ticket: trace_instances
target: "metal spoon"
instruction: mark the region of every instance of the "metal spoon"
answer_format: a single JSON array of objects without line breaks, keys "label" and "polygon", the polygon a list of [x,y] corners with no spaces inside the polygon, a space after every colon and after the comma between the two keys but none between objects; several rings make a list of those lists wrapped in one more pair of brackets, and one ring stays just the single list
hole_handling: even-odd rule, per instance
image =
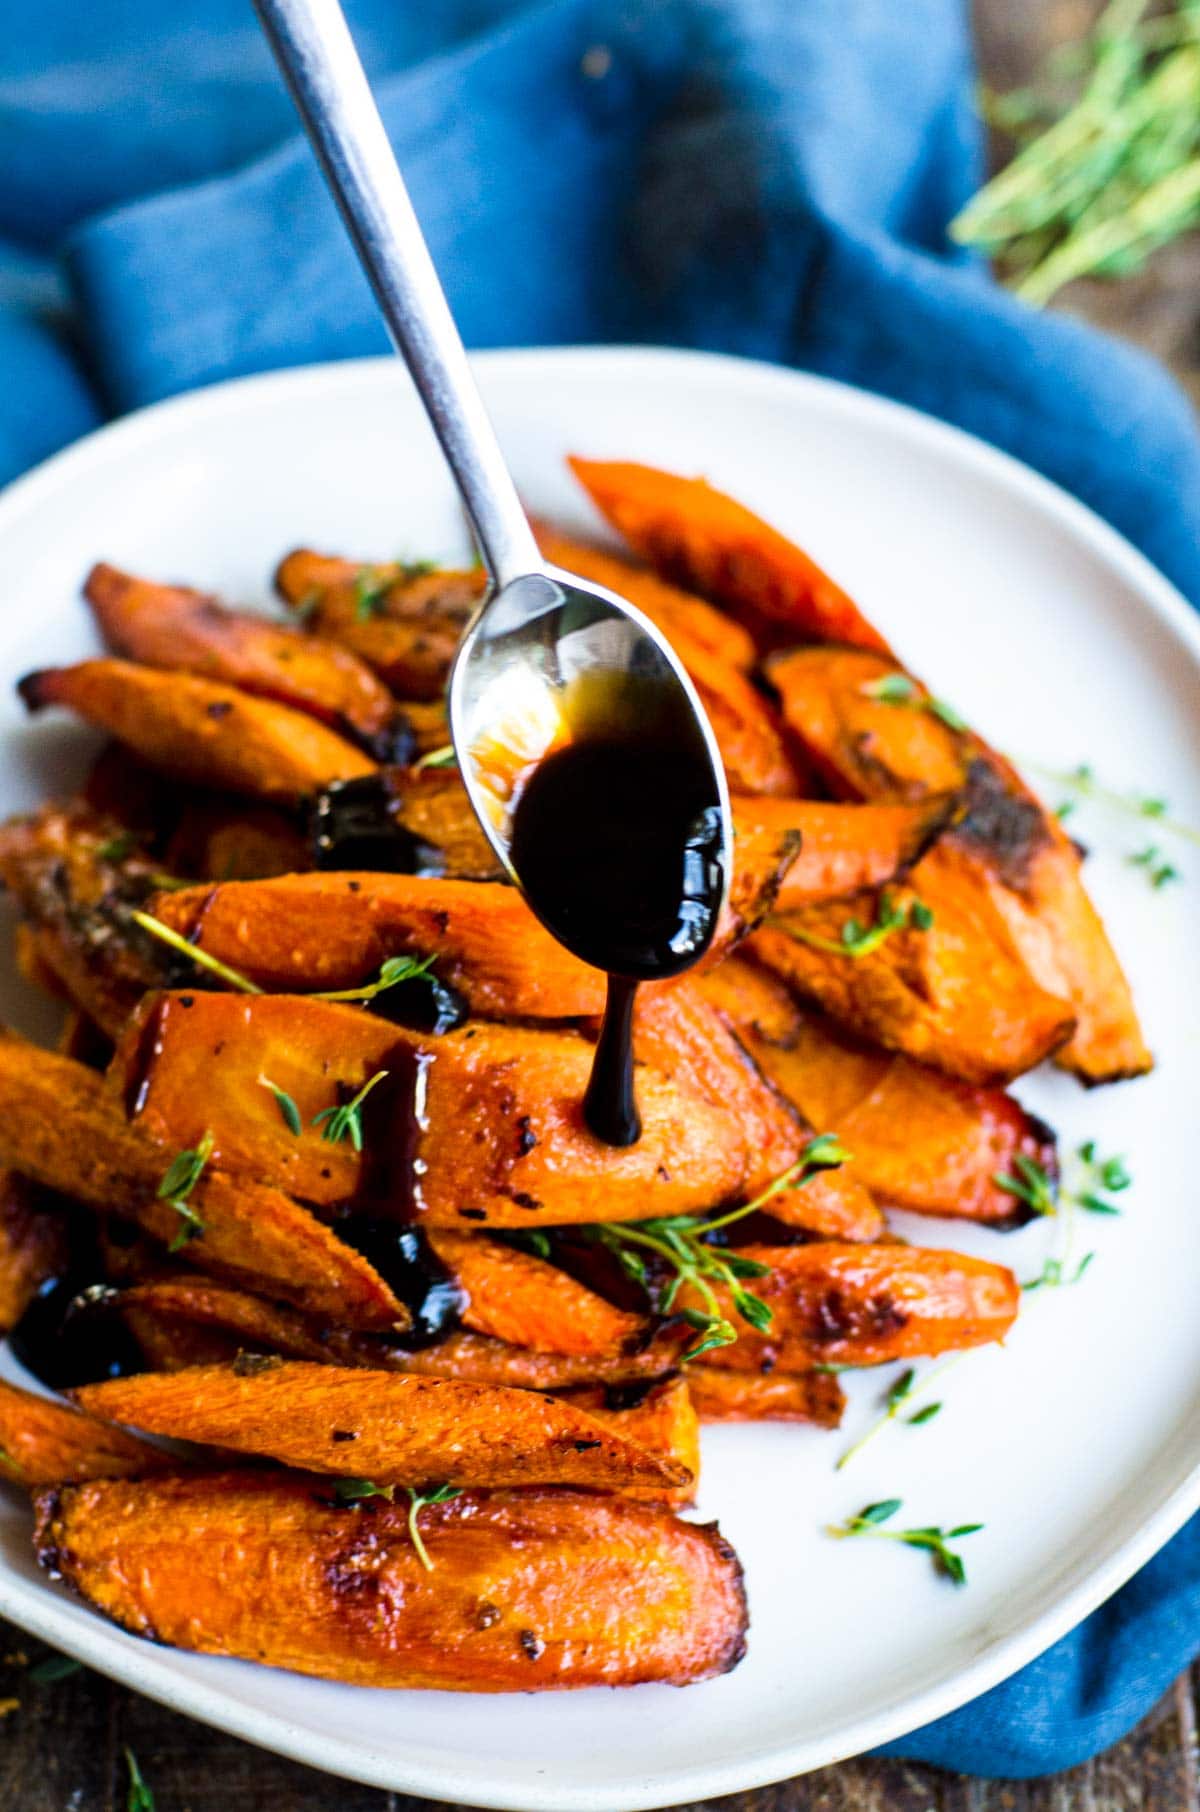
[{"label": "metal spoon", "polygon": [[[729,804],[721,761],[710,726],[687,675],[657,628],[619,596],[554,568],[543,561],[469,368],[463,347],[337,0],[255,0],[255,5],[393,338],[408,367],[457,484],[490,580],[487,596],[469,625],[455,660],[449,688],[449,728],[470,800],[497,855],[535,913],[576,956],[630,981],[682,971],[704,954],[728,889],[731,861]],[[690,794],[708,816],[704,846],[711,912],[693,913],[686,930],[650,962],[634,955],[620,925],[562,910],[550,864],[533,877],[514,851],[514,822],[524,784],[547,755],[589,738],[618,759],[632,744],[669,751],[677,773],[681,751],[687,755]],[[646,762],[645,794],[654,797],[655,763]],[[690,844],[686,863],[695,878],[697,849]],[[630,1000],[619,1008],[628,1023]]]}]

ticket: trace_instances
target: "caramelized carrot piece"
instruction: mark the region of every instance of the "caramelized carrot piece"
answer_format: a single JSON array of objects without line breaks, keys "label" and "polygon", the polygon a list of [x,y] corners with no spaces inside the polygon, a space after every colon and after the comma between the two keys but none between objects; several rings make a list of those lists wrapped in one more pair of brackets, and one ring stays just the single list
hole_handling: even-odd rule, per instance
[{"label": "caramelized carrot piece", "polygon": [[546,1395],[493,1386],[280,1360],[228,1366],[207,1366],[170,1374],[148,1374],[89,1385],[72,1394],[87,1413],[156,1434],[273,1458],[306,1470],[368,1478],[379,1484],[423,1485],[432,1480],[462,1486],[573,1484],[605,1488],[635,1484],[679,1486],[688,1482],[687,1469],[619,1437],[581,1411]]},{"label": "caramelized carrot piece", "polygon": [[374,772],[375,764],[357,747],[305,714],[267,699],[253,697],[226,684],[185,674],[171,674],[111,658],[31,673],[18,686],[30,712],[52,705],[65,707],[124,742],[145,760],[186,781],[239,793],[290,802],[333,781]]},{"label": "caramelized carrot piece", "polygon": [[0,1335],[7,1333],[19,1320],[43,1283],[63,1270],[68,1256],[68,1229],[64,1214],[40,1194],[26,1179],[8,1170],[0,1170]]},{"label": "caramelized carrot piece", "polygon": [[798,840],[798,851],[780,880],[772,909],[783,912],[846,896],[902,878],[933,845],[957,814],[956,795],[924,803],[875,806],[792,799],[732,799],[735,839],[735,875],[769,861],[789,835]]},{"label": "caramelized carrot piece", "polygon": [[[956,787],[964,794],[961,819],[943,841],[939,854],[953,850],[962,870],[989,899],[1034,979],[1046,992],[1068,998],[1077,1020],[1073,1036],[1056,1055],[1056,1061],[1089,1085],[1144,1073],[1153,1065],[1140,1030],[1127,981],[1082,883],[1080,857],[1064,830],[1006,760],[973,733],[949,723],[933,709],[926,689],[885,661],[852,650],[806,649],[775,657],[769,673],[781,696],[785,718],[828,783],[842,795],[884,801],[911,800]],[[872,696],[872,689],[898,677],[913,690],[900,706]]]},{"label": "caramelized carrot piece", "polygon": [[391,1338],[310,1320],[285,1306],[200,1276],[157,1279],[124,1291],[120,1302],[125,1315],[154,1320],[162,1330],[194,1328],[225,1336],[234,1348],[320,1362],[400,1371],[531,1390],[570,1388],[598,1381],[618,1386],[657,1379],[677,1367],[682,1352],[695,1335],[672,1325],[657,1331],[652,1339],[592,1355],[566,1355],[520,1347],[469,1331],[455,1331],[433,1346],[404,1348],[401,1336]]},{"label": "caramelized carrot piece", "polygon": [[654,1506],[573,1491],[470,1492],[420,1511],[419,1528],[431,1565],[426,1569],[411,1538],[408,1502],[373,1500],[346,1510],[323,1498],[311,1479],[245,1472],[214,1477],[86,1484],[38,1494],[35,1544],[40,1563],[122,1627],[172,1645],[242,1658],[360,1685],[497,1692],[660,1681],[682,1685],[732,1668],[744,1650],[746,1614],[739,1564],[715,1528],[687,1523]]},{"label": "caramelized carrot piece", "polygon": [[782,1421],[813,1424],[827,1429],[839,1426],[845,1406],[844,1394],[835,1375],[820,1372],[786,1373],[774,1371],[764,1375],[707,1365],[689,1369],[689,1391],[700,1422]]},{"label": "caramelized carrot piece", "polygon": [[[709,1100],[733,1112],[742,1130],[752,1159],[740,1193],[747,1199],[759,1193],[796,1163],[815,1130],[767,1079],[695,982],[686,982],[666,993],[645,995],[639,1003],[635,1025],[636,1048],[642,1059],[654,1062]],[[813,1176],[800,1188],[783,1190],[771,1198],[770,1212],[776,1219],[826,1237],[850,1240],[877,1238],[883,1230],[883,1218],[852,1163]]]},{"label": "caramelized carrot piece", "polygon": [[[175,1240],[183,1224],[179,1213],[157,1193],[166,1168],[164,1151],[122,1120],[118,1102],[103,1078],[72,1060],[42,1051],[8,1033],[0,1036],[0,1092],[7,1110],[0,1118],[0,1163],[91,1207],[112,1210],[134,1220],[164,1246]],[[278,1296],[313,1314],[331,1316],[353,1327],[407,1326],[406,1312],[370,1264],[297,1203],[275,1190],[232,1179],[209,1164],[192,1190],[187,1203],[203,1227],[181,1250],[186,1261]]]},{"label": "caramelized carrot piece", "polygon": [[61,1402],[28,1392],[0,1379],[0,1476],[27,1488],[84,1480],[143,1476],[179,1465],[158,1449]]},{"label": "caramelized carrot piece", "polygon": [[183,802],[166,847],[163,866],[171,874],[215,881],[253,880],[306,870],[312,865],[310,847],[294,816],[269,805],[199,794]]},{"label": "caramelized carrot piece", "polygon": [[687,1382],[681,1376],[631,1388],[582,1387],[563,1394],[564,1400],[610,1427],[622,1437],[684,1469],[690,1476],[689,1482],[678,1486],[634,1486],[625,1488],[625,1493],[642,1501],[661,1503],[672,1509],[686,1508],[694,1502],[700,1475],[700,1441],[699,1422]]},{"label": "caramelized carrot piece", "polygon": [[462,1312],[463,1324],[474,1331],[519,1346],[568,1355],[599,1356],[639,1339],[647,1330],[646,1319],[617,1308],[554,1265],[488,1237],[437,1229],[428,1235],[434,1251],[465,1292],[468,1300]]},{"label": "caramelized carrot piece", "polygon": [[[496,883],[410,875],[347,871],[311,873],[185,889],[156,897],[149,910],[192,943],[266,989],[310,991],[355,987],[375,978],[388,956],[433,956],[436,976],[459,992],[474,1013],[487,1018],[522,1019],[598,1017],[604,1008],[604,976],[566,951],[537,921],[514,888]],[[707,960],[713,964],[768,907],[771,881],[759,874],[766,896],[755,899],[745,888],[723,918]]]},{"label": "caramelized carrot piece", "polygon": [[997,1175],[1016,1174],[1018,1155],[1036,1161],[1052,1179],[1058,1168],[1053,1131],[1002,1090],[968,1085],[911,1060],[858,1042],[821,1015],[804,1010],[770,973],[736,956],[702,980],[702,991],[727,1017],[772,1082],[814,1122],[835,1131],[854,1154],[854,1170],[883,1203],[915,1212],[974,1220],[1001,1228],[1024,1225],[1033,1211],[995,1181]]},{"label": "caramelized carrot piece", "polygon": [[[456,767],[448,769],[388,766],[366,784],[378,813],[409,841],[412,872],[420,876],[487,882],[505,881],[506,876],[481,827]],[[335,787],[324,797],[332,809],[362,796],[361,783],[351,783],[349,788]],[[322,867],[348,868],[351,861],[322,862]],[[397,858],[394,867],[408,869],[410,862]],[[311,866],[308,862],[292,864],[293,869]]]},{"label": "caramelized carrot piece", "polygon": [[[1004,920],[944,840],[912,872],[907,885],[890,891],[886,899],[908,919],[866,954],[846,954],[838,948],[850,918],[866,928],[878,923],[886,901],[874,892],[777,916],[748,940],[752,954],[855,1035],[918,1059],[972,1084],[1008,1083],[1060,1047],[1076,1023],[1069,1004],[1039,988],[1013,943]],[[910,917],[914,908],[932,915],[924,926]]]},{"label": "caramelized carrot piece", "polygon": [[804,640],[833,641],[888,652],[886,642],[865,619],[851,598],[798,547],[752,512],[698,478],[686,479],[644,465],[570,458],[569,466],[598,509],[638,554],[669,579],[729,609],[768,647]]},{"label": "caramelized carrot piece", "polygon": [[[711,1103],[646,1063],[638,1077],[643,1136],[635,1146],[619,1151],[596,1140],[583,1123],[582,1103],[592,1059],[591,1046],[577,1034],[478,1023],[440,1037],[409,1032],[359,1010],[293,996],[164,995],[151,1002],[115,1059],[115,1075],[136,1107],[141,1136],[165,1153],[191,1147],[207,1128],[216,1140],[214,1162],[229,1173],[273,1181],[314,1202],[373,1202],[392,1215],[417,1214],[428,1226],[517,1226],[634,1218],[706,1208],[737,1193],[755,1158],[734,1111]],[[311,1122],[382,1070],[389,1076],[363,1108],[365,1155],[347,1137],[333,1143]],[[263,1076],[293,1099],[303,1130],[293,1134]]]},{"label": "caramelized carrot piece", "polygon": [[408,569],[397,563],[364,566],[298,550],[284,559],[276,573],[276,585],[287,602],[304,608],[305,628],[352,651],[402,699],[432,700],[440,697],[463,628],[483,592],[485,578],[482,572]]},{"label": "caramelized carrot piece", "polygon": [[698,1358],[697,1366],[712,1361],[723,1369],[761,1371],[765,1365],[796,1373],[827,1362],[872,1365],[898,1359],[921,1357],[1002,1340],[1015,1320],[1021,1295],[1014,1275],[1003,1266],[948,1251],[920,1249],[900,1244],[860,1245],[817,1242],[806,1245],[775,1248],[753,1245],[738,1249],[741,1255],[769,1266],[769,1274],[754,1279],[753,1290],[772,1310],[771,1327],[762,1336],[738,1322],[729,1303],[726,1310],[738,1328],[738,1342]]},{"label": "caramelized carrot piece", "polygon": [[151,667],[195,674],[298,709],[365,747],[378,760],[390,759],[396,746],[397,706],[387,687],[349,650],[250,613],[231,611],[213,598],[187,588],[157,584],[100,563],[90,573],[83,588],[110,652]]},{"label": "caramelized carrot piece", "polygon": [[186,889],[156,897],[151,912],[198,947],[268,989],[324,990],[359,986],[375,977],[388,956],[434,956],[437,976],[462,994],[474,1013],[497,1018],[566,1018],[598,1014],[603,1010],[604,976],[569,954],[533,916],[515,889],[501,884],[386,874],[337,872],[293,875],[262,881]]}]

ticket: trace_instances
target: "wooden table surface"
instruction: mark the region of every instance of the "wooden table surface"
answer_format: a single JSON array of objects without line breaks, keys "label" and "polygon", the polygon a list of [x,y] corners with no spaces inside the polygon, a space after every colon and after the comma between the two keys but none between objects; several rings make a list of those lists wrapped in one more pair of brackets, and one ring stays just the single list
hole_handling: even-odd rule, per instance
[{"label": "wooden table surface", "polygon": [[[431,1803],[348,1784],[263,1753],[157,1706],[83,1669],[56,1684],[34,1684],[28,1670],[49,1652],[0,1622],[0,1807],[5,1812],[126,1812],[126,1746],[135,1753],[160,1812],[437,1812]],[[687,1808],[685,1812],[878,1812],[1200,1812],[1197,1755],[1198,1668],[1181,1679],[1135,1732],[1106,1755],[1065,1775],[1030,1783],[993,1783],[957,1777],[902,1762],[853,1761],[777,1786]],[[1059,304],[1136,341],[1169,363],[1200,402],[1200,234],[1159,254],[1150,272],[1117,285],[1079,283],[1061,297]],[[1044,49],[1081,29],[1098,9],[1097,0],[975,0],[981,64],[999,87],[1021,82]]]}]

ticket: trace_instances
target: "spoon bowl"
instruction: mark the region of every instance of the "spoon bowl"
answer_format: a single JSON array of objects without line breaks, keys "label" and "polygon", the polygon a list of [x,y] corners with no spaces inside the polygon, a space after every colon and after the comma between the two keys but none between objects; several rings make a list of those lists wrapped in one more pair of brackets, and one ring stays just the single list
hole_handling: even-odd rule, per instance
[{"label": "spoon bowl", "polygon": [[[612,592],[549,566],[508,583],[484,603],[468,626],[453,666],[448,692],[450,732],[470,801],[500,862],[546,927],[580,959],[635,980],[676,974],[705,954],[727,895],[732,862],[728,793],[720,753],[691,681],[662,633],[636,608]],[[567,750],[576,753],[572,781],[578,805],[540,857],[518,822],[518,807],[535,773],[553,755],[562,771]],[[658,892],[705,904],[668,926],[646,899],[664,862],[676,871],[661,877]],[[694,820],[693,862],[704,862],[704,875],[682,873]],[[626,913],[622,924],[610,916],[618,893]],[[616,846],[604,823],[621,827]]]}]

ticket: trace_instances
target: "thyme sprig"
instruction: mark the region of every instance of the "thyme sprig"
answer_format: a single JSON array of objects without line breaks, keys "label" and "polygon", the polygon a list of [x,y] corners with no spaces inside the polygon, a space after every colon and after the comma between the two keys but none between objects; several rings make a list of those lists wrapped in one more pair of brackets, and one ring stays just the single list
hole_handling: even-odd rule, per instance
[{"label": "thyme sprig", "polygon": [[863,695],[875,701],[924,711],[936,718],[953,731],[961,733],[968,731],[969,727],[965,719],[945,700],[922,691],[915,680],[905,673],[897,671],[884,675],[860,688]]},{"label": "thyme sprig", "polygon": [[407,1522],[410,1539],[420,1562],[426,1571],[433,1571],[434,1567],[419,1528],[419,1514],[426,1506],[435,1505],[454,1499],[460,1494],[459,1489],[445,1484],[423,1491],[410,1487],[406,1487],[410,1501]]},{"label": "thyme sprig", "polygon": [[302,1118],[296,1103],[292,1096],[266,1076],[261,1074],[257,1078],[259,1085],[269,1090],[276,1100],[282,1118],[289,1131],[296,1136],[301,1136],[303,1128]]},{"label": "thyme sprig", "polygon": [[1122,1193],[1131,1186],[1133,1179],[1125,1158],[1117,1155],[1107,1157],[1100,1155],[1093,1139],[1082,1144],[1075,1154],[1077,1175],[1073,1178],[1071,1187],[1059,1187],[1057,1204],[1049,1211],[1063,1210],[1059,1216],[1062,1231],[1059,1251],[1047,1255],[1038,1275],[1021,1283],[1025,1292],[1048,1288],[1070,1287],[1080,1282],[1095,1259],[1096,1253],[1090,1249],[1076,1264],[1072,1261],[1079,1209],[1094,1215],[1113,1217],[1122,1211],[1109,1197]]},{"label": "thyme sprig", "polygon": [[126,1812],[156,1812],[154,1796],[144,1778],[136,1757],[131,1749],[126,1745],[124,1752],[128,1781],[126,1804]]},{"label": "thyme sprig", "polygon": [[388,1070],[378,1070],[347,1103],[332,1105],[312,1117],[311,1126],[322,1128],[322,1138],[332,1143],[338,1143],[347,1138],[356,1153],[361,1153],[363,1149],[362,1109],[367,1098],[375,1087],[388,1076]]},{"label": "thyme sprig", "polygon": [[382,965],[378,975],[373,981],[354,988],[321,991],[307,996],[307,998],[333,1002],[365,1002],[394,987],[410,980],[429,977],[435,957],[431,956],[419,960],[410,956],[398,956],[386,959]]},{"label": "thyme sprig", "polygon": [[870,1536],[893,1540],[929,1553],[936,1571],[956,1586],[966,1585],[966,1571],[961,1557],[949,1544],[979,1531],[985,1526],[981,1523],[965,1523],[948,1529],[938,1526],[916,1527],[902,1530],[883,1527],[903,1508],[903,1500],[893,1498],[870,1504],[841,1524],[828,1525],[825,1532],[837,1539]]},{"label": "thyme sprig", "polygon": [[891,1422],[901,1419],[909,1426],[922,1426],[935,1418],[941,1411],[943,1403],[937,1400],[910,1414],[915,1401],[926,1394],[931,1386],[965,1357],[965,1353],[957,1353],[919,1379],[914,1368],[908,1368],[890,1387],[884,1396],[884,1412],[839,1456],[834,1470],[843,1470]]},{"label": "thyme sprig", "polygon": [[236,990],[253,995],[261,994],[263,990],[237,971],[189,942],[187,938],[152,915],[139,910],[133,910],[130,916],[142,930],[192,961],[196,966],[213,974]]},{"label": "thyme sprig", "polygon": [[1179,870],[1156,845],[1151,844],[1139,851],[1130,854],[1126,859],[1130,865],[1142,869],[1149,884],[1156,891],[1173,881],[1183,879]]},{"label": "thyme sprig", "polygon": [[416,771],[445,769],[457,766],[457,755],[453,745],[448,744],[429,751],[420,757],[412,765]]},{"label": "thyme sprig", "polygon": [[1066,771],[1025,760],[1022,764],[1047,781],[1067,791],[1068,797],[1056,807],[1056,815],[1061,821],[1071,815],[1081,801],[1089,801],[1124,815],[1154,822],[1160,829],[1200,846],[1200,829],[1173,817],[1168,800],[1162,796],[1134,791],[1123,792],[1099,781],[1090,764],[1084,763]]},{"label": "thyme sprig", "polygon": [[839,940],[835,940],[809,931],[786,917],[768,919],[768,924],[785,932],[797,941],[824,953],[859,959],[873,953],[895,932],[905,929],[927,931],[934,922],[934,911],[921,899],[898,902],[886,887],[878,897],[873,924],[865,925],[853,915],[842,924]]},{"label": "thyme sprig", "polygon": [[366,566],[359,569],[354,581],[355,618],[356,622],[364,622],[380,612],[388,591],[396,584],[403,584],[437,570],[436,563],[428,559],[410,562],[397,562],[388,567]]},{"label": "thyme sprig", "polygon": [[1013,1159],[1013,1172],[994,1172],[991,1179],[996,1186],[1025,1204],[1036,1214],[1042,1216],[1053,1215],[1056,1211],[1058,1188],[1042,1164],[1024,1153],[1016,1153]]},{"label": "thyme sprig", "polygon": [[196,1147],[180,1151],[171,1162],[158,1187],[157,1198],[167,1203],[181,1218],[181,1227],[168,1246],[168,1252],[175,1253],[205,1232],[205,1223],[192,1207],[188,1199],[202,1175],[215,1147],[211,1131],[206,1131]]},{"label": "thyme sprig", "polygon": [[[772,1322],[770,1307],[744,1285],[747,1279],[769,1274],[769,1267],[729,1249],[711,1247],[711,1235],[764,1208],[783,1191],[801,1187],[820,1171],[839,1167],[850,1156],[834,1134],[822,1134],[811,1139],[793,1165],[749,1202],[716,1218],[688,1215],[654,1218],[633,1223],[600,1223],[588,1229],[588,1237],[611,1252],[626,1273],[646,1291],[662,1314],[672,1314],[681,1291],[689,1287],[701,1299],[702,1309],[687,1307],[677,1311],[699,1337],[683,1356],[684,1361],[737,1341],[737,1331],[724,1314],[714,1286],[721,1285],[729,1291],[736,1314],[757,1332],[765,1332]],[[664,1287],[656,1282],[645,1252],[668,1267],[669,1279]]]},{"label": "thyme sprig", "polygon": [[1015,138],[1019,147],[1009,164],[980,191],[950,225],[951,237],[989,252],[1017,293],[1036,306],[1046,303],[1066,283],[1080,276],[1116,277],[1140,270],[1151,253],[1200,221],[1200,18],[1193,0],[1174,0],[1147,20],[1147,0],[1110,0],[1086,39],[1049,61],[1033,87],[984,99],[985,117]]}]

